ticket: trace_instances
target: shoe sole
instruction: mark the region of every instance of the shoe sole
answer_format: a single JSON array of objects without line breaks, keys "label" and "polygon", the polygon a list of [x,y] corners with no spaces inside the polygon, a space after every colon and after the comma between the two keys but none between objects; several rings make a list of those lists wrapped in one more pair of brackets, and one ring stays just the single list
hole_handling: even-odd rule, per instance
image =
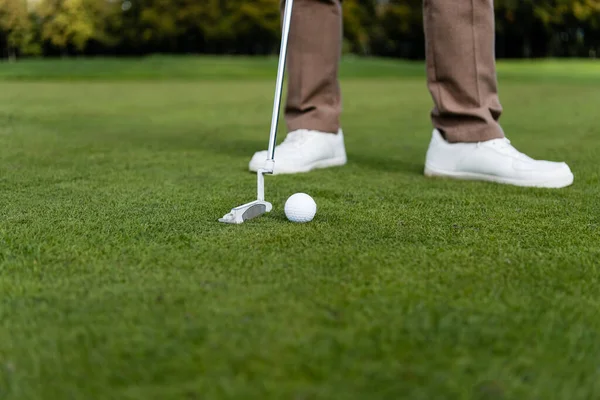
[{"label": "shoe sole", "polygon": [[[281,170],[277,169],[277,163],[275,163],[275,170],[273,175],[295,174],[298,173],[306,173],[316,169],[322,169],[326,168],[344,166],[347,162],[347,157],[338,157],[329,159],[321,160],[315,162],[298,169],[290,170]],[[257,172],[258,169],[250,167],[249,170],[252,172]]]},{"label": "shoe sole", "polygon": [[563,188],[569,186],[573,183],[574,179],[573,175],[560,177],[552,180],[540,181],[524,181],[490,175],[464,172],[445,171],[436,169],[426,166],[424,172],[425,176],[435,178],[447,178],[461,180],[465,180],[484,181],[517,186],[522,187],[551,188]]}]

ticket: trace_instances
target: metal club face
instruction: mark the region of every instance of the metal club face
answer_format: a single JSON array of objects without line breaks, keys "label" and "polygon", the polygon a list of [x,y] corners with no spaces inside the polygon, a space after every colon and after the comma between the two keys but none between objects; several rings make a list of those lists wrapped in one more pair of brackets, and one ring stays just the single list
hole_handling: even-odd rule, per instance
[{"label": "metal club face", "polygon": [[241,224],[246,221],[256,218],[272,210],[272,206],[271,203],[264,201],[256,200],[256,201],[242,205],[238,207],[232,209],[230,213],[226,214],[224,217],[219,219],[219,222],[233,224]]}]

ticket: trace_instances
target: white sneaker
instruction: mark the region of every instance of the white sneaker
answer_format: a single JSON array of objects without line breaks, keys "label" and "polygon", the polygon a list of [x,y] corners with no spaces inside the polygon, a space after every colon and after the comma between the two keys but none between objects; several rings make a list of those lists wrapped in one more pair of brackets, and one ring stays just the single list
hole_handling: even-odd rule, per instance
[{"label": "white sneaker", "polygon": [[[273,174],[290,174],[306,172],[310,171],[314,169],[345,165],[347,160],[342,129],[336,134],[307,130],[296,130],[288,134],[284,141],[275,148],[275,165]],[[267,151],[258,151],[252,158],[249,164],[249,169],[254,172],[263,167],[267,158]]]},{"label": "white sneaker", "polygon": [[515,149],[506,138],[492,140],[476,143],[449,143],[442,136],[439,131],[435,130],[426,156],[425,175],[432,177],[444,177],[468,180],[481,180],[526,187],[561,188],[573,184],[574,177],[568,165],[562,162],[537,161],[531,158]]}]

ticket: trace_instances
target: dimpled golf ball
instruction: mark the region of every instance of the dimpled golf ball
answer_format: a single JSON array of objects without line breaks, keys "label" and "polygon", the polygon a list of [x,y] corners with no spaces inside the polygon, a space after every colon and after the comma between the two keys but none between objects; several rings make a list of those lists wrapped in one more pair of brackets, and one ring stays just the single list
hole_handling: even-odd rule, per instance
[{"label": "dimpled golf ball", "polygon": [[318,208],[312,197],[304,193],[296,193],[288,198],[284,208],[286,217],[292,222],[303,223],[310,222],[314,217]]}]

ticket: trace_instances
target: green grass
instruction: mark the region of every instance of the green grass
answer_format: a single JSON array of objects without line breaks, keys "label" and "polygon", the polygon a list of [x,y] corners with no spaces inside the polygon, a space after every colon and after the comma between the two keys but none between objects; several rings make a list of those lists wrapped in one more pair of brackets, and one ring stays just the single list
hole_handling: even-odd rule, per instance
[{"label": "green grass", "polygon": [[[267,58],[251,57],[186,57],[152,56],[143,58],[123,59],[66,59],[42,60],[30,59],[16,63],[4,63],[0,68],[0,81],[130,81],[160,80],[175,81],[272,80],[277,61],[274,57]],[[550,60],[534,61],[512,60],[500,62],[498,70],[500,76],[506,80],[545,81],[554,83],[558,79],[562,81],[600,81],[597,60]],[[406,79],[423,78],[425,71],[423,63],[382,59],[363,59],[352,56],[346,56],[340,72],[342,78],[366,78],[382,80],[391,79]]]},{"label": "green grass", "polygon": [[[0,399],[42,399],[556,399],[574,400],[600,398],[600,216],[598,155],[600,151],[600,70],[585,62],[500,63],[504,129],[516,146],[534,157],[568,161],[576,175],[574,186],[563,190],[524,189],[483,183],[430,180],[421,175],[430,132],[428,113],[432,104],[422,78],[423,64],[349,59],[343,63],[344,124],[349,158],[349,166],[304,175],[267,177],[267,195],[276,207],[271,214],[241,226],[225,226],[215,221],[232,207],[255,197],[255,176],[245,171],[251,153],[267,144],[276,61],[272,59],[156,58],[144,60],[29,61],[0,67]],[[319,208],[316,219],[306,226],[288,223],[282,211],[287,196],[302,191],[313,195]]]}]

